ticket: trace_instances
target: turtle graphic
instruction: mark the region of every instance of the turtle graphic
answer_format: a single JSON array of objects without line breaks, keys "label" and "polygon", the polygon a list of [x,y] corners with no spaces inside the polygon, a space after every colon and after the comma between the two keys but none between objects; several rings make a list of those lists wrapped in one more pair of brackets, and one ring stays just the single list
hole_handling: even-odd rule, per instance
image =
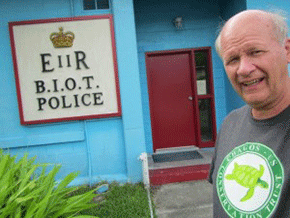
[{"label": "turtle graphic", "polygon": [[264,166],[260,164],[260,169],[258,170],[255,168],[251,166],[247,165],[240,165],[236,163],[234,163],[234,168],[231,175],[230,173],[224,177],[228,180],[234,180],[239,184],[244,187],[249,189],[245,196],[240,200],[240,202],[244,202],[248,200],[253,197],[255,188],[256,186],[260,186],[261,188],[268,189],[269,187],[268,183],[260,178],[264,175]]}]

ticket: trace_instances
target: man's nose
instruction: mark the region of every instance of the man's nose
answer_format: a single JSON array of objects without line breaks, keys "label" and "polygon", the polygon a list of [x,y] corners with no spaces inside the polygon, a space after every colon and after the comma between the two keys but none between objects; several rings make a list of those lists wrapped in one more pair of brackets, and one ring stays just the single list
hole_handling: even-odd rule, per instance
[{"label": "man's nose", "polygon": [[244,77],[250,76],[248,75],[250,74],[255,70],[255,66],[250,58],[246,57],[242,57],[240,60],[239,68],[238,69],[237,74]]}]

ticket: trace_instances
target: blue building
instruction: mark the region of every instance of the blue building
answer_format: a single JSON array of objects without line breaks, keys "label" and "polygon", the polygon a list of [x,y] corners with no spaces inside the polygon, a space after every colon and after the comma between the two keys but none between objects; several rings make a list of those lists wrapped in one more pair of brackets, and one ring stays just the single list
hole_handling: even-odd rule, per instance
[{"label": "blue building", "polygon": [[[138,157],[144,152],[151,154],[163,149],[194,145],[202,149],[213,147],[216,134],[224,118],[230,111],[245,104],[234,92],[224,72],[223,65],[214,48],[214,43],[220,23],[240,11],[247,9],[283,10],[290,13],[290,2],[279,0],[231,0],[227,1],[217,0],[144,1],[136,0],[49,0],[35,0],[11,1],[0,0],[0,40],[1,65],[0,118],[1,129],[0,136],[0,148],[21,156],[27,151],[31,157],[37,155],[37,162],[62,163],[60,178],[73,171],[80,171],[80,175],[72,185],[97,182],[102,180],[126,182],[137,182],[142,180],[142,167]],[[63,68],[58,72],[68,73],[65,65],[70,66],[76,63],[76,68],[88,72],[91,68],[89,60],[98,62],[94,69],[102,68],[107,60],[106,55],[98,54],[95,59],[88,54],[94,54],[95,50],[105,51],[109,46],[111,54],[112,78],[102,82],[104,89],[104,97],[102,92],[72,94],[75,89],[89,90],[94,81],[87,75],[76,79],[72,76],[63,78],[60,74],[49,78],[55,93],[65,87],[64,93],[74,98],[74,106],[63,97],[52,95],[53,90],[48,90],[44,84],[45,77],[56,68]],[[51,35],[59,30],[50,31],[51,26],[61,22],[68,23],[73,29],[63,28],[64,33],[72,32],[75,36],[75,47],[55,49],[51,45],[47,45],[51,51],[59,52],[53,63],[53,55],[37,44],[46,42],[40,37],[47,29]],[[96,45],[92,34],[98,35],[104,28],[100,23],[103,19],[108,21],[104,26],[110,30],[103,41],[109,44]],[[99,109],[108,102],[105,92],[112,89],[112,108]],[[88,38],[81,40],[87,50],[81,50],[80,37],[75,34],[80,31]],[[38,80],[28,69],[40,68]],[[34,63],[33,52],[38,52],[38,65]],[[96,79],[102,70],[92,71]],[[30,90],[30,86],[34,86],[32,95],[25,89]],[[46,114],[45,107],[51,110],[52,114]],[[77,21],[85,21],[81,26]],[[57,84],[62,78],[64,83]],[[83,85],[78,87],[79,80]],[[35,36],[34,27],[38,31]],[[94,30],[90,31],[90,24]],[[32,83],[27,82],[31,78]],[[36,107],[35,112],[32,105]]]}]

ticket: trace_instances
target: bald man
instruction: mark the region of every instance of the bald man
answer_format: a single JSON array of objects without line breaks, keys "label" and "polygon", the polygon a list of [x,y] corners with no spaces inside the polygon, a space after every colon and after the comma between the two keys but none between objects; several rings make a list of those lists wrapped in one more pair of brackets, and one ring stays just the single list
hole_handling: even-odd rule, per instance
[{"label": "bald man", "polygon": [[209,180],[213,185],[214,197],[214,217],[263,218],[273,217],[290,218],[290,194],[289,190],[290,172],[290,81],[288,73],[288,64],[290,60],[290,40],[287,36],[287,24],[280,15],[258,10],[248,10],[239,13],[227,21],[221,31],[216,41],[216,49],[223,62],[226,73],[235,91],[240,95],[247,105],[231,112],[225,119],[220,129],[216,142],[216,149],[212,164]]}]

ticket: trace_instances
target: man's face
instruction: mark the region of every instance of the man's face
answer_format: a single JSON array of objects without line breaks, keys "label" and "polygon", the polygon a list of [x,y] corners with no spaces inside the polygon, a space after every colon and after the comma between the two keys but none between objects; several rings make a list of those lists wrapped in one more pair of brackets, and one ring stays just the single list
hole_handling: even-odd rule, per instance
[{"label": "man's face", "polygon": [[233,86],[239,95],[250,105],[255,108],[272,107],[279,103],[283,97],[285,91],[286,79],[288,76],[287,68],[289,56],[287,58],[288,47],[280,44],[274,34],[272,23],[269,19],[262,19],[249,15],[246,17],[237,19],[228,24],[223,31],[221,39],[221,54],[227,75]]}]

